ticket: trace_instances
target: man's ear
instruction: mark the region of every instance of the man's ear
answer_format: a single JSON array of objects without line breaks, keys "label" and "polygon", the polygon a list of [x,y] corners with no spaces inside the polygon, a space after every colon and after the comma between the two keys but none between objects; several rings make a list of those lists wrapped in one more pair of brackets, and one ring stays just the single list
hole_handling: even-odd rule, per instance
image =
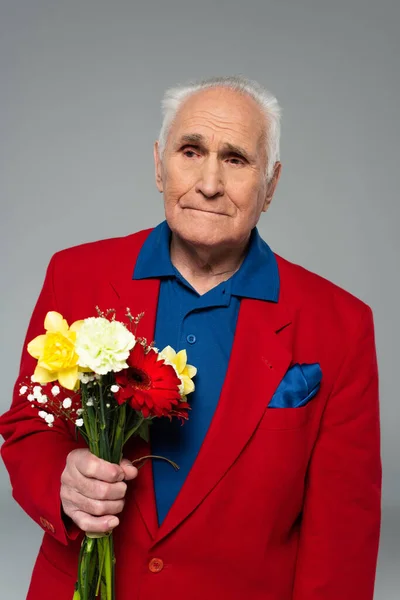
[{"label": "man's ear", "polygon": [[266,194],[262,210],[262,212],[266,212],[271,202],[277,185],[281,174],[282,166],[281,162],[277,161],[274,166],[274,170],[273,175],[270,181],[268,182],[267,187]]},{"label": "man's ear", "polygon": [[154,144],[154,148],[153,150],[154,156],[155,170],[156,186],[160,193],[163,192],[163,187],[162,168],[162,164],[159,152],[159,144],[157,140]]}]

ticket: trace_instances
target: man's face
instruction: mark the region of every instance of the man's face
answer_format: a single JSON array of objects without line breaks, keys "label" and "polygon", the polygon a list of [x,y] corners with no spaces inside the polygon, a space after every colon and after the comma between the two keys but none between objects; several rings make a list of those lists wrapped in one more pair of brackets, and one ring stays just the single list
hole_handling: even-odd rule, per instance
[{"label": "man's face", "polygon": [[267,127],[263,114],[255,101],[251,98],[225,88],[218,88],[197,93],[188,99],[181,108],[170,130],[162,162],[159,157],[157,142],[155,146],[156,180],[158,189],[164,194],[166,219],[172,231],[183,240],[191,244],[207,248],[220,247],[233,247],[246,242],[262,211],[267,210],[280,174],[280,163],[276,164],[273,178],[268,185],[265,176],[266,169],[265,132]]}]

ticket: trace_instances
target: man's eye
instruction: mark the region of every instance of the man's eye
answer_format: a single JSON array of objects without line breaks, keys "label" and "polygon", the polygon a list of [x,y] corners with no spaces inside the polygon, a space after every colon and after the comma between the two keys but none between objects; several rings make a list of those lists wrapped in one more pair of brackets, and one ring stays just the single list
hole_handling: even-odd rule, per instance
[{"label": "man's eye", "polygon": [[236,156],[233,156],[228,159],[231,164],[241,166],[239,165],[244,165],[244,159],[241,158]]},{"label": "man's eye", "polygon": [[193,148],[183,148],[182,151],[184,155],[185,156],[189,158],[193,158],[194,157],[198,154]]}]

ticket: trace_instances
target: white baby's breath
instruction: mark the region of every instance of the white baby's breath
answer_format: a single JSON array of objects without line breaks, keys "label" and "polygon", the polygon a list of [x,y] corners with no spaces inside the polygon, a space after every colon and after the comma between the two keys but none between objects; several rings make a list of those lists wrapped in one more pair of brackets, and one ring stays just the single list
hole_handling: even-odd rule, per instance
[{"label": "white baby's breath", "polygon": [[93,398],[91,397],[89,397],[86,403],[87,406],[92,407],[94,405]]},{"label": "white baby's breath", "polygon": [[95,376],[83,372],[79,372],[78,375],[79,380],[80,378],[81,383],[86,384],[95,380]]},{"label": "white baby's breath", "polygon": [[84,412],[83,408],[79,408],[76,411],[76,413],[79,417]]},{"label": "white baby's breath", "polygon": [[47,414],[45,418],[44,416],[45,421],[49,424],[54,422],[55,418],[54,415],[50,414]]},{"label": "white baby's breath", "polygon": [[21,394],[19,395],[24,395],[27,391],[28,390],[27,386],[22,386],[20,389],[19,393]]},{"label": "white baby's breath", "polygon": [[110,387],[110,391],[113,393],[117,393],[119,389],[119,386],[115,384]]},{"label": "white baby's breath", "polygon": [[42,395],[38,398],[37,399],[38,403],[42,404],[46,404],[48,399],[48,397],[47,396],[43,394],[44,395]]},{"label": "white baby's breath", "polygon": [[60,390],[59,386],[55,385],[54,385],[51,390],[53,396],[57,396],[60,392]]},{"label": "white baby's breath", "polygon": [[29,394],[27,397],[27,400],[31,402],[34,400],[35,400],[35,398],[33,394]]},{"label": "white baby's breath", "polygon": [[134,336],[121,322],[115,321],[110,321],[103,317],[90,317],[84,321],[77,334],[75,350],[79,357],[78,364],[81,367],[90,369],[99,375],[104,375],[110,372],[118,372],[127,367],[126,359],[128,358],[130,350],[134,347],[136,341]]},{"label": "white baby's breath", "polygon": [[33,387],[33,395],[36,400],[38,400],[42,395],[42,389],[40,385],[37,385]]},{"label": "white baby's breath", "polygon": [[76,426],[81,427],[83,426],[84,422],[82,418],[77,418],[75,422]]},{"label": "white baby's breath", "polygon": [[66,409],[70,408],[72,404],[72,400],[69,398],[65,398],[62,403],[63,408]]},{"label": "white baby's breath", "polygon": [[47,417],[48,413],[45,411],[39,411],[38,414],[39,417],[43,419],[45,419]]}]

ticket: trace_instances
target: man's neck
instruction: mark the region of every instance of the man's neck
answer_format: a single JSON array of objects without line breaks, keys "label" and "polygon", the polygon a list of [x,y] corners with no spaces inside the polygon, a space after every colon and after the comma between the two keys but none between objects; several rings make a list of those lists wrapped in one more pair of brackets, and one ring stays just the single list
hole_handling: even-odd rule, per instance
[{"label": "man's neck", "polygon": [[222,282],[228,279],[240,268],[245,256],[248,244],[248,239],[243,245],[232,248],[200,248],[187,243],[176,235],[172,234],[170,250],[171,262],[181,274],[200,295],[202,295]]}]

